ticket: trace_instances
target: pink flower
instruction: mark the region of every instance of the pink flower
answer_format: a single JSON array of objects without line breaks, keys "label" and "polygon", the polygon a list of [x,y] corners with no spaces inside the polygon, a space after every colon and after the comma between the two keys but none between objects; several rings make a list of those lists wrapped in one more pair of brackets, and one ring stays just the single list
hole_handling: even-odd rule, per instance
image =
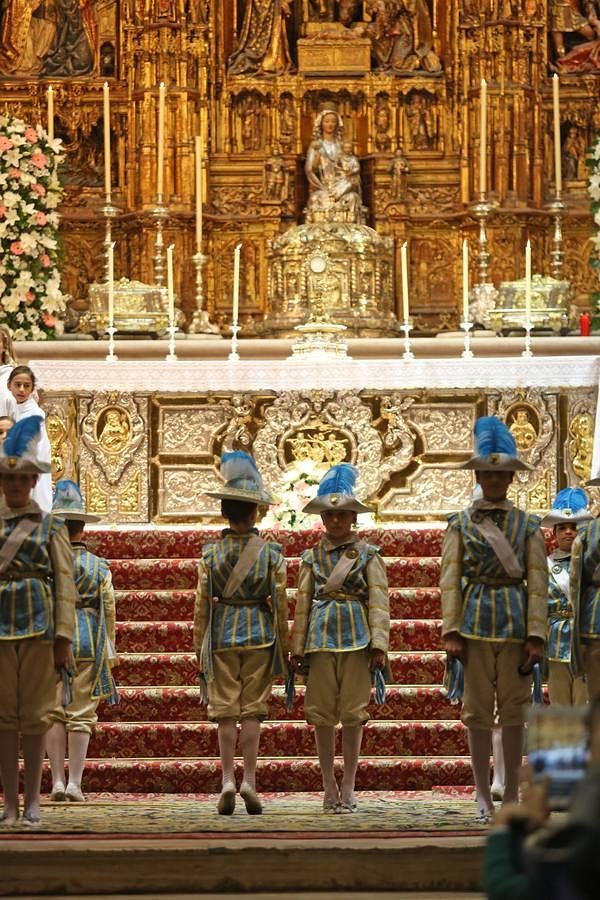
[{"label": "pink flower", "polygon": [[38,140],[38,135],[34,128],[28,127],[25,132],[25,137],[27,141],[34,143]]},{"label": "pink flower", "polygon": [[35,299],[35,295],[32,290],[28,290],[25,296],[27,304],[28,303],[32,303]]},{"label": "pink flower", "polygon": [[13,142],[5,136],[0,136],[0,150],[8,150],[13,148]]},{"label": "pink flower", "polygon": [[47,312],[42,312],[42,320],[44,324],[48,327],[53,327],[56,323],[56,318]]},{"label": "pink flower", "polygon": [[43,253],[40,258],[41,264],[44,268],[46,268],[50,267],[51,263],[50,257],[47,255],[49,254]]},{"label": "pink flower", "polygon": [[22,245],[20,241],[15,241],[11,243],[10,248],[11,252],[16,255],[22,255],[24,251]]},{"label": "pink flower", "polygon": [[31,161],[33,165],[40,169],[45,167],[47,163],[47,159],[45,155],[41,151],[37,150],[33,155],[32,153]]},{"label": "pink flower", "polygon": [[13,167],[12,166],[9,170],[9,177],[15,180],[21,179],[22,175],[22,174],[21,170]]},{"label": "pink flower", "polygon": [[41,211],[37,211],[34,218],[35,224],[39,226],[44,226],[47,222],[47,214]]},{"label": "pink flower", "polygon": [[41,197],[46,196],[46,189],[43,185],[36,182],[31,186],[31,190],[36,194]]},{"label": "pink flower", "polygon": [[4,218],[6,215],[7,211],[8,211],[6,206],[2,205],[0,205],[0,218]]}]

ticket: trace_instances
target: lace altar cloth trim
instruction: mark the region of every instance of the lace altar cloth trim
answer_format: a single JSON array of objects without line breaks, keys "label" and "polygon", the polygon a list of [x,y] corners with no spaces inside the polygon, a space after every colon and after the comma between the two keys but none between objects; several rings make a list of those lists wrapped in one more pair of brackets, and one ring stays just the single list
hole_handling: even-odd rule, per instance
[{"label": "lace altar cloth trim", "polygon": [[100,360],[29,360],[43,390],[126,390],[130,392],[195,393],[206,391],[261,391],[394,389],[456,389],[534,387],[560,388],[594,386],[598,382],[599,356],[537,357],[489,357],[469,360],[441,358],[404,360],[400,358],[359,360],[345,359],[322,360],[318,358],[275,360],[241,360],[237,362],[221,360],[181,360],[173,362],[138,360],[121,360],[111,363]]}]

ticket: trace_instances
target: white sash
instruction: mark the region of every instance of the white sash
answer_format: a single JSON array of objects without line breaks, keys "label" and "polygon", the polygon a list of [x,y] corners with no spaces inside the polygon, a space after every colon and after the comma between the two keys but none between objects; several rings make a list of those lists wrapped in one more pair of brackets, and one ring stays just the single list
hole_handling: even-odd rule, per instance
[{"label": "white sash", "polygon": [[365,542],[361,540],[356,542],[341,555],[332,571],[326,581],[321,592],[323,594],[332,593],[338,590],[342,587],[347,576],[354,566],[362,550],[365,546]]},{"label": "white sash", "polygon": [[265,543],[263,539],[257,535],[253,534],[250,538],[243,551],[240,555],[226,583],[222,596],[225,599],[232,597],[239,588],[249,571],[256,561],[261,550]]},{"label": "white sash", "polygon": [[523,571],[512,547],[505,535],[490,517],[485,517],[482,521],[475,523],[477,527],[491,546],[499,561],[509,577],[514,578],[523,578]]},{"label": "white sash", "polygon": [[17,553],[23,542],[35,529],[39,523],[33,519],[25,518],[19,521],[0,549],[0,573],[5,572]]},{"label": "white sash", "polygon": [[570,595],[569,586],[570,575],[569,577],[569,572],[566,568],[561,566],[559,571],[554,571],[554,566],[559,564],[555,561],[549,558],[548,563],[549,573],[562,592],[568,599]]}]

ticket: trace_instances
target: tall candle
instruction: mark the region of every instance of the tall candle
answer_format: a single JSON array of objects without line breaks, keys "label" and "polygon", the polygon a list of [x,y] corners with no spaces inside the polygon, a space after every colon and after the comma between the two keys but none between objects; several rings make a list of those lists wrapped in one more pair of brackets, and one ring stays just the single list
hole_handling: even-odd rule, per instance
[{"label": "tall candle", "polygon": [[462,277],[463,299],[463,322],[469,322],[469,265],[468,244],[466,239],[463,239],[462,248]]},{"label": "tall candle", "polygon": [[201,253],[203,224],[202,217],[202,153],[201,136],[195,136],[195,179],[196,201],[196,249],[197,253]]},{"label": "tall candle", "polygon": [[408,272],[407,249],[407,244],[405,241],[401,247],[401,269],[402,291],[403,313],[403,321],[407,324],[409,317],[409,306],[408,283]]},{"label": "tall candle", "polygon": [[162,201],[164,184],[163,180],[164,176],[164,152],[165,130],[165,100],[166,90],[165,85],[162,81],[159,86],[158,134],[157,141],[157,196],[159,201]]},{"label": "tall candle", "polygon": [[525,296],[525,308],[526,322],[530,324],[531,322],[531,244],[529,239],[526,244],[525,265],[525,277],[526,281]]},{"label": "tall candle", "polygon": [[47,127],[48,139],[53,142],[54,139],[54,94],[52,86],[50,85],[47,91]]},{"label": "tall candle", "polygon": [[233,299],[232,322],[233,325],[237,325],[239,316],[239,286],[240,266],[241,250],[242,244],[238,243],[235,248],[234,255],[233,291]]},{"label": "tall candle", "polygon": [[108,246],[108,323],[109,327],[114,327],[114,252],[115,242],[110,242]]},{"label": "tall candle", "polygon": [[111,146],[110,123],[110,111],[109,88],[108,81],[103,84],[103,116],[104,138],[104,175],[106,202],[108,206],[111,202]]},{"label": "tall candle", "polygon": [[168,311],[169,325],[173,326],[175,322],[174,286],[174,271],[173,262],[174,244],[170,244],[167,248],[167,280],[168,302]]},{"label": "tall candle", "polygon": [[560,194],[562,190],[561,148],[560,119],[559,74],[554,74],[552,81],[553,87],[553,110],[555,173],[556,193]]},{"label": "tall candle", "polygon": [[485,195],[487,188],[487,84],[484,78],[481,81],[480,104],[480,193]]}]

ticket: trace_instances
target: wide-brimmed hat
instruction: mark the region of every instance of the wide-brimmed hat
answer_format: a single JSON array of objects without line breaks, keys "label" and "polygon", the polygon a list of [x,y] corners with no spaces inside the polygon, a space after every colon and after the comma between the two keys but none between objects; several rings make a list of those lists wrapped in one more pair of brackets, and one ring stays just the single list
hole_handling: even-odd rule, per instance
[{"label": "wide-brimmed hat", "polygon": [[485,416],[476,420],[473,431],[474,435],[475,451],[473,457],[458,468],[482,471],[506,471],[529,470],[533,468],[518,458],[516,443],[513,435],[505,423],[495,416]]},{"label": "wide-brimmed hat", "polygon": [[3,443],[0,447],[0,472],[8,473],[17,472],[27,474],[38,474],[50,472],[52,467],[50,461],[40,458],[40,442],[43,420],[42,416],[29,416],[14,424],[7,434]]},{"label": "wide-brimmed hat", "polygon": [[546,527],[552,527],[559,524],[577,524],[589,521],[594,517],[588,507],[589,499],[585,491],[578,487],[573,488],[566,488],[558,492],[549,511],[543,518],[541,524]]},{"label": "wide-brimmed hat", "polygon": [[235,500],[264,505],[271,505],[275,503],[274,499],[266,490],[254,459],[248,454],[242,451],[223,452],[220,463],[220,473],[225,483],[220,490],[204,492],[209,496],[224,500]]},{"label": "wide-brimmed hat", "polygon": [[365,505],[354,496],[354,489],[359,471],[353,466],[347,463],[341,463],[329,469],[322,478],[317,490],[317,496],[310,501],[303,509],[303,513],[320,513],[326,510],[334,509],[359,513],[374,512],[373,508]]},{"label": "wide-brimmed hat", "polygon": [[54,514],[66,520],[80,521],[83,523],[92,523],[100,521],[100,516],[86,512],[82,496],[78,485],[74,482],[67,479],[56,481],[52,510]]}]

